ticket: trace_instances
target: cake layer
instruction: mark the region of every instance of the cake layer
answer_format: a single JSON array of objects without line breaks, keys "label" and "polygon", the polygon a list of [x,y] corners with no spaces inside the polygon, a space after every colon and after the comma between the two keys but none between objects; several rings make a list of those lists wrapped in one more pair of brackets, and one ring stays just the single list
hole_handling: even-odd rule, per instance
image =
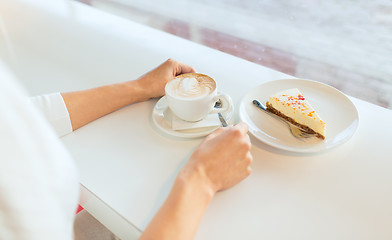
[{"label": "cake layer", "polygon": [[296,124],[302,128],[306,129],[310,132],[317,133],[319,138],[325,139],[325,132],[326,124],[321,119],[314,109],[310,104],[300,92],[297,88],[279,92],[270,97],[267,103],[267,110],[275,114],[285,118],[294,124]]}]

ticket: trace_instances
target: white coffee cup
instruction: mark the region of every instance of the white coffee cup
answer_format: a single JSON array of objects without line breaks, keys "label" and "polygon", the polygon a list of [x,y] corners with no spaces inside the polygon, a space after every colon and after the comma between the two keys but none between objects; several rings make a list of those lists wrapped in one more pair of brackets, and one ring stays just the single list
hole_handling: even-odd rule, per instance
[{"label": "white coffee cup", "polygon": [[[217,91],[216,82],[210,77],[206,75],[197,73],[190,73],[177,76],[168,82],[165,87],[165,93],[169,107],[176,116],[186,121],[195,122],[204,119],[208,114],[222,112],[226,111],[229,107],[230,101],[230,97],[225,94],[218,94]],[[214,105],[220,99],[222,104],[220,108],[215,108]]]}]

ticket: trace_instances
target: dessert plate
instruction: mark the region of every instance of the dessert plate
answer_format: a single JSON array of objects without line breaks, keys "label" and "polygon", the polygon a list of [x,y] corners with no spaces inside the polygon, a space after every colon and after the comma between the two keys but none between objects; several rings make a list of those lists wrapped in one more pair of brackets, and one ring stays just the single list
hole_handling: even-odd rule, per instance
[{"label": "dessert plate", "polygon": [[[168,106],[167,98],[164,96],[159,100],[154,107],[152,114],[152,119],[154,123],[159,129],[168,134],[174,136],[185,138],[196,138],[206,136],[212,132],[221,126],[213,126],[197,128],[180,130],[172,130],[172,120],[174,115]],[[234,111],[233,105],[230,98],[230,104],[229,108],[225,111],[221,112],[221,113],[228,123],[232,119],[233,115],[233,109]],[[218,118],[218,114],[215,113],[217,121],[219,122]]]},{"label": "dessert plate", "polygon": [[[241,120],[245,122],[249,125],[249,130],[256,138],[265,143],[274,147],[285,150],[295,152],[317,152],[335,147],[349,140],[353,135],[357,129],[359,124],[359,117],[358,112],[355,106],[347,96],[338,90],[325,84],[314,81],[302,79],[284,79],[264,83],[255,88],[245,95],[241,102],[239,112]],[[293,136],[283,122],[278,121],[253,105],[252,101],[256,99],[265,104],[269,96],[279,91],[291,88],[298,88],[316,110],[326,124],[326,140],[321,140],[317,138],[305,139],[298,139]]]}]

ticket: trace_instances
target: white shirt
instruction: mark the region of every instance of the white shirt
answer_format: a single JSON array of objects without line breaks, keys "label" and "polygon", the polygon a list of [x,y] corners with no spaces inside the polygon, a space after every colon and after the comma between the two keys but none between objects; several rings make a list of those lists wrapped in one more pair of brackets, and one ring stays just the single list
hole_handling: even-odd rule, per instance
[{"label": "white shirt", "polygon": [[[40,113],[4,65],[0,61],[0,240],[11,240],[47,240],[68,240],[73,239],[73,222],[79,195],[79,187],[76,169],[72,159],[56,134],[55,129],[60,136],[73,131],[66,108],[60,94],[55,94],[34,98],[33,101],[45,114]],[[50,127],[49,121],[54,128]]]}]

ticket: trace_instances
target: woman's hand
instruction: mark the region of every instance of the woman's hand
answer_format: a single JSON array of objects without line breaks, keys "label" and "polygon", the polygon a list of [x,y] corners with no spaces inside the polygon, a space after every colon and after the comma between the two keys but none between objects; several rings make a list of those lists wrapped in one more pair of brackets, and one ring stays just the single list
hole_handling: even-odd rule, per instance
[{"label": "woman's hand", "polygon": [[144,99],[142,100],[147,100],[151,98],[155,98],[163,96],[165,93],[165,86],[167,82],[176,76],[181,74],[188,73],[194,73],[195,69],[189,65],[183,64],[171,59],[169,59],[156,68],[149,72],[145,74],[136,80],[140,89],[144,92]]},{"label": "woman's hand", "polygon": [[230,188],[248,176],[251,171],[250,165],[252,161],[252,157],[250,151],[251,145],[249,137],[247,134],[248,130],[248,126],[244,123],[240,123],[234,127],[220,128],[208,136],[194,152],[189,161],[180,174],[186,178],[190,175],[197,175],[213,195],[218,191]]},{"label": "woman's hand", "polygon": [[154,218],[144,232],[140,239],[168,239],[172,240],[193,239],[201,219],[209,203],[217,191],[226,189],[234,185],[242,180],[250,174],[250,165],[252,161],[252,157],[250,153],[251,144],[247,134],[248,128],[245,123],[241,123],[236,126],[218,129],[206,138],[195,151],[186,165],[179,174],[168,197]]}]

